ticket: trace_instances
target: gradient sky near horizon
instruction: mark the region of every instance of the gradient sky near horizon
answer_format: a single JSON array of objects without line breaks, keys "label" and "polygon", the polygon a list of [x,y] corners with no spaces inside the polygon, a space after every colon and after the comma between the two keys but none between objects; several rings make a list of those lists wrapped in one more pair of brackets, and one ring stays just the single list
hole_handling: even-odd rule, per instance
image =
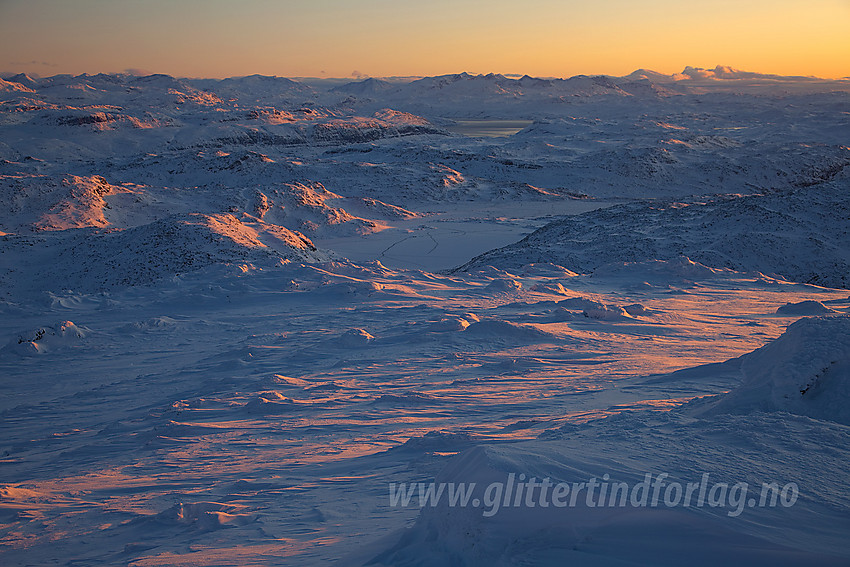
[{"label": "gradient sky near horizon", "polygon": [[419,76],[460,72],[483,73],[513,73],[558,77],[587,74],[624,75],[640,67],[669,74],[680,72],[686,65],[711,68],[719,64],[749,71],[834,78],[850,76],[850,0],[524,0],[279,0],[0,0],[0,71],[43,75],[133,71],[188,77],[222,77],[258,74],[297,77]]}]

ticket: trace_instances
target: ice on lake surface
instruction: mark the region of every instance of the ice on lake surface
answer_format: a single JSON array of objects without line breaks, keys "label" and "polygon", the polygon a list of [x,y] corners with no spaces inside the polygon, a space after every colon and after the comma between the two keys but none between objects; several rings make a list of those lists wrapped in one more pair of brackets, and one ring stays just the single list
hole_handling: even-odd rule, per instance
[{"label": "ice on lake surface", "polygon": [[534,122],[530,120],[500,120],[483,119],[479,120],[460,120],[445,128],[450,132],[472,137],[506,137],[515,134]]},{"label": "ice on lake surface", "polygon": [[[0,200],[0,562],[4,565],[402,565],[682,565],[847,565],[850,522],[846,464],[850,458],[850,348],[848,83],[797,78],[693,79],[586,77],[556,80],[460,74],[392,85],[363,81],[327,89],[272,77],[208,80],[98,75],[34,79],[21,75],[0,82]],[[517,129],[511,136],[452,135],[449,123]]]}]

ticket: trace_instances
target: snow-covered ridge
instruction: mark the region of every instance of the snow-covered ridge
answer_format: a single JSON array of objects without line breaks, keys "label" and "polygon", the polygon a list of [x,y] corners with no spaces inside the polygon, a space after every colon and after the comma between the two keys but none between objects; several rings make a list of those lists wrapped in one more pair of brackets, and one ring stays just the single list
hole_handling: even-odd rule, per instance
[{"label": "snow-covered ridge", "polygon": [[65,229],[63,233],[44,236],[4,236],[4,254],[26,256],[26,260],[16,263],[2,276],[7,293],[72,290],[85,293],[91,293],[129,286],[149,285],[179,275],[218,265],[272,267],[288,262],[314,262],[326,259],[326,255],[318,251],[307,237],[279,226],[252,219],[243,222],[230,214],[213,214],[188,213],[168,216],[147,224],[119,230]]}]

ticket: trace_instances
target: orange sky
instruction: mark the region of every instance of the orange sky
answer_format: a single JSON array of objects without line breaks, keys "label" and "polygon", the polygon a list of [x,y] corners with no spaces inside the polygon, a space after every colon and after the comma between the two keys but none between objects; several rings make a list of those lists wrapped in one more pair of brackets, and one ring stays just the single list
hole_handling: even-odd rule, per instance
[{"label": "orange sky", "polygon": [[219,0],[0,0],[0,71],[38,74],[115,72],[132,69],[195,77],[224,77],[258,73],[267,75],[349,77],[355,74],[377,76],[499,72],[549,76],[584,74],[623,75],[641,67],[668,73],[680,72],[686,65],[711,68],[719,64],[752,71],[791,75],[811,75],[833,78],[850,76],[850,0],[705,0],[701,1],[645,0],[559,0],[434,0],[413,2],[402,0],[245,0],[238,2]]}]

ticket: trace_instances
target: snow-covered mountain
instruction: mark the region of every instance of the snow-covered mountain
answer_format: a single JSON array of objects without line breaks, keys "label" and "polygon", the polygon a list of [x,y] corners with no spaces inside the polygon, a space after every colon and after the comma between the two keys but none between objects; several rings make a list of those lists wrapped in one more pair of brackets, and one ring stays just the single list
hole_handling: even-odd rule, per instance
[{"label": "snow-covered mountain", "polygon": [[476,75],[467,72],[418,79],[407,82],[390,82],[372,78],[335,87],[330,93],[349,96],[348,104],[371,109],[378,98],[399,108],[427,116],[502,118],[514,117],[531,118],[549,117],[563,113],[563,106],[607,100],[614,103],[629,99],[639,99],[643,102],[660,101],[681,95],[753,94],[774,96],[779,95],[850,92],[850,80],[827,80],[810,77],[786,77],[742,71],[723,66],[708,70],[688,66],[680,73],[668,75],[645,69],[639,69],[623,77],[581,75],[568,78],[535,78],[527,75],[515,78],[493,73]]},{"label": "snow-covered mountain", "polygon": [[362,98],[371,97],[375,97],[386,94],[390,91],[396,90],[400,87],[394,83],[384,80],[372,77],[362,80],[348,83],[331,88],[329,92],[347,94]]}]

